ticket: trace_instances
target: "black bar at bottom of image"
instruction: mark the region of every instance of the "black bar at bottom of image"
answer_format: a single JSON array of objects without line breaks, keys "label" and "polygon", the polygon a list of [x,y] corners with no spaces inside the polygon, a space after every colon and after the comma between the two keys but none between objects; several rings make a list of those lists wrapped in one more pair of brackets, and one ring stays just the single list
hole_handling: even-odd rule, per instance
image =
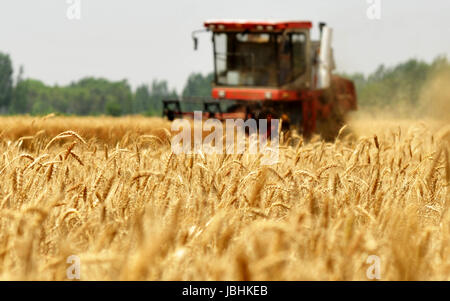
[{"label": "black bar at bottom of image", "polygon": [[87,291],[102,291],[106,290],[116,296],[136,296],[140,294],[171,298],[179,300],[189,299],[202,300],[237,300],[245,298],[270,299],[284,297],[304,298],[306,293],[310,296],[315,296],[319,297],[324,295],[354,297],[361,297],[370,295],[370,297],[383,297],[388,292],[394,291],[403,295],[412,294],[423,288],[440,289],[448,290],[450,286],[449,282],[384,282],[380,281],[360,282],[337,282],[267,281],[237,282],[229,281],[172,281],[113,282],[78,281],[56,282],[6,282],[0,282],[0,288],[3,292],[9,289],[14,290],[15,295],[22,293],[45,292],[47,293],[61,291],[74,297],[81,297],[86,296]]}]

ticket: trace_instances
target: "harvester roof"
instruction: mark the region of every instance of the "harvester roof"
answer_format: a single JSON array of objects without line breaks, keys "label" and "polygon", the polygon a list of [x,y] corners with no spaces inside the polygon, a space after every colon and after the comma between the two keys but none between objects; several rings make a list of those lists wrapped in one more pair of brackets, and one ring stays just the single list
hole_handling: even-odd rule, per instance
[{"label": "harvester roof", "polygon": [[312,23],[308,21],[285,21],[263,20],[209,20],[204,23],[204,27],[214,30],[281,30],[294,28],[303,29],[309,29],[312,27]]}]

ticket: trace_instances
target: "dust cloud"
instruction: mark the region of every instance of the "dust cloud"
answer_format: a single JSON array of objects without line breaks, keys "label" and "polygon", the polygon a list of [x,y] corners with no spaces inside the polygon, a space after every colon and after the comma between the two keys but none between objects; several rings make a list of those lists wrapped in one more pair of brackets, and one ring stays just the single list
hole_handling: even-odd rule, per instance
[{"label": "dust cloud", "polygon": [[450,136],[450,68],[441,68],[432,73],[425,82],[419,94],[418,103],[414,106],[409,103],[398,101],[394,98],[389,106],[373,108],[360,107],[357,111],[350,114],[347,119],[347,123],[352,133],[356,136],[364,136],[378,134],[389,129],[397,131],[407,130],[413,127],[425,127],[432,132],[442,136]]}]

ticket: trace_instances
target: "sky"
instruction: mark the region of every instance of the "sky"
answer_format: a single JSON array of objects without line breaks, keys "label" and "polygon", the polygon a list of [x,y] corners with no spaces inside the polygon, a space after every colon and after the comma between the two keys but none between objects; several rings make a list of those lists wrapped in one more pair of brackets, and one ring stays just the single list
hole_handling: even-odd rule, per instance
[{"label": "sky", "polygon": [[[150,84],[153,79],[166,79],[170,86],[180,92],[191,72],[209,73],[213,68],[211,38],[209,32],[199,36],[199,50],[194,52],[191,36],[192,30],[201,29],[206,19],[257,19],[304,20],[313,22],[313,38],[318,36],[317,23],[323,21],[333,28],[333,44],[337,71],[350,73],[359,72],[366,74],[372,72],[381,64],[391,66],[411,58],[422,59],[429,62],[438,55],[447,55],[450,59],[450,0],[420,0],[276,0],[161,0],[0,0],[0,51],[8,53],[12,58],[16,74],[20,65],[24,67],[24,77],[39,79],[50,85],[64,85],[86,76],[102,77],[112,80],[127,79],[133,88],[144,83]],[[74,1],[80,1],[80,19],[74,18]]]}]

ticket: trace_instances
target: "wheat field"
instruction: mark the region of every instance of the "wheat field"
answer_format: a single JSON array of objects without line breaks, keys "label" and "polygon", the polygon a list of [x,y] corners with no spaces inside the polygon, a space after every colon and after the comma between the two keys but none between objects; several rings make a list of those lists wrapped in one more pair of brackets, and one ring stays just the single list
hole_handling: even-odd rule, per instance
[{"label": "wheat field", "polygon": [[450,280],[450,158],[450,127],[434,121],[388,120],[355,118],[333,143],[324,142],[318,136],[306,141],[295,135],[281,141],[279,163],[271,166],[261,166],[261,156],[247,153],[232,155],[175,155],[170,150],[170,123],[158,118],[130,117],[119,118],[97,117],[21,117],[0,117],[0,280],[67,280],[68,257],[74,255],[80,258],[82,280],[367,280],[368,259],[372,254],[380,258],[380,280]]}]

